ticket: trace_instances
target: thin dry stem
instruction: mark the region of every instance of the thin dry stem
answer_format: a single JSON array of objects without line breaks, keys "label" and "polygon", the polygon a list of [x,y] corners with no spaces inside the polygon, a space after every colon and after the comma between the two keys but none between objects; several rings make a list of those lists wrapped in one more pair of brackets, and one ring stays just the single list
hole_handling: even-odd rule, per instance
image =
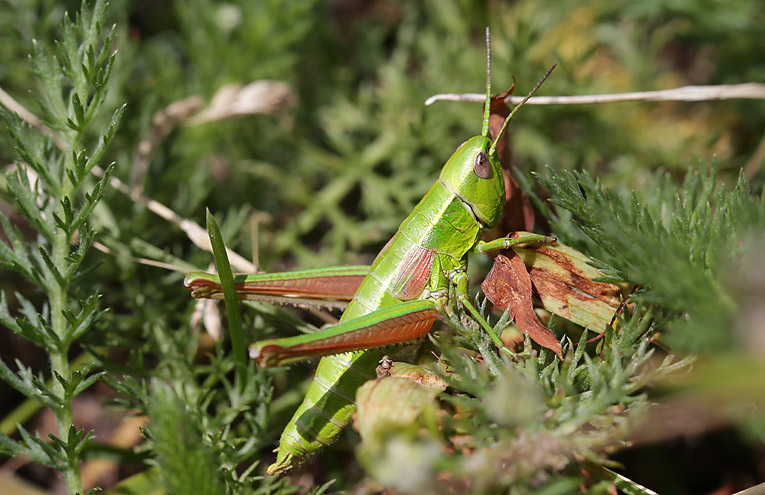
[{"label": "thin dry stem", "polygon": [[[765,83],[748,83],[727,85],[687,86],[666,90],[594,95],[566,96],[536,96],[529,99],[525,104],[532,105],[582,104],[621,102],[626,101],[700,101],[734,99],[765,99]],[[483,101],[486,96],[476,93],[467,93],[463,94],[439,94],[432,96],[425,101],[425,105],[429,105],[437,101],[467,101],[476,102]],[[522,101],[522,97],[510,97],[505,100],[508,104],[516,104]]]},{"label": "thin dry stem", "polygon": [[141,264],[165,269],[170,271],[183,272],[187,270],[183,267],[168,263],[158,261],[146,258],[120,255],[120,254],[107,246],[97,241],[93,242],[93,247],[102,252],[108,254],[115,256],[115,257],[120,256],[124,257],[131,261]]}]

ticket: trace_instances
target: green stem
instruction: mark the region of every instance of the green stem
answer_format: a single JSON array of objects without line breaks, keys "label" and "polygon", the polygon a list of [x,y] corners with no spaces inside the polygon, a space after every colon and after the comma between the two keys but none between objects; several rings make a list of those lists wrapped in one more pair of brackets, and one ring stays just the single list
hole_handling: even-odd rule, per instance
[{"label": "green stem", "polygon": [[[59,468],[65,480],[68,494],[73,495],[79,493],[83,493],[83,485],[81,481],[79,459],[76,454],[72,453],[68,455],[66,463]],[[63,441],[67,441],[70,429],[73,424],[72,415],[71,401],[65,400],[64,404],[54,410],[57,422],[58,430],[58,435]],[[65,353],[59,353],[55,352],[51,354],[51,366],[52,370],[67,378],[69,374],[69,363]],[[63,388],[60,383],[54,380],[54,391],[63,395]]]},{"label": "green stem", "polygon": [[[64,314],[67,305],[68,283],[60,284],[53,280],[50,284],[51,327],[61,342],[60,346],[49,348],[50,356],[52,377],[56,372],[65,379],[70,379],[70,365],[68,354],[70,344],[68,336],[68,324]],[[71,400],[66,397],[63,385],[59,381],[53,379],[53,390],[63,401],[61,405],[54,410],[58,425],[58,435],[64,442],[68,441],[70,428],[73,426]],[[68,494],[73,495],[83,492],[78,455],[73,452],[67,454],[67,462],[60,468],[66,483]],[[52,250],[51,257],[55,266],[61,273],[65,273],[68,263],[66,259],[69,248],[69,239],[67,233],[57,228],[55,236],[52,240]],[[64,194],[70,194],[69,188],[64,187]]]}]

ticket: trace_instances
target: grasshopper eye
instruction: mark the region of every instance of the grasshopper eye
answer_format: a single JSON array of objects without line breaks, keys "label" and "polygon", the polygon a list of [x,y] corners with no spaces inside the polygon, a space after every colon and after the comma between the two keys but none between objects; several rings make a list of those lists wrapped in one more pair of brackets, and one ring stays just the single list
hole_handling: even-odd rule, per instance
[{"label": "grasshopper eye", "polygon": [[491,178],[492,174],[492,168],[488,158],[486,154],[481,150],[475,158],[474,171],[478,177],[485,179]]}]

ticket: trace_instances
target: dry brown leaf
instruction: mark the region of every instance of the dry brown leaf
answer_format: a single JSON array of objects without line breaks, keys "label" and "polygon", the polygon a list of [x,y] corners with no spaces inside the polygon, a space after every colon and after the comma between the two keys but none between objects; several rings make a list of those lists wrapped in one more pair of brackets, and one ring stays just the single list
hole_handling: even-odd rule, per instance
[{"label": "dry brown leaf", "polygon": [[541,346],[551,350],[562,358],[562,346],[553,333],[540,322],[533,309],[531,279],[522,259],[513,251],[503,251],[497,257],[491,270],[482,284],[482,288],[487,298],[497,307],[503,310],[509,309],[514,322],[521,331],[529,335],[532,340]]},{"label": "dry brown leaf", "polygon": [[533,286],[546,310],[593,331],[600,332],[610,324],[622,300],[622,287],[614,284],[592,281],[605,275],[590,264],[591,260],[582,253],[562,244],[558,243],[552,246],[544,246],[521,248],[513,248],[527,267]]}]

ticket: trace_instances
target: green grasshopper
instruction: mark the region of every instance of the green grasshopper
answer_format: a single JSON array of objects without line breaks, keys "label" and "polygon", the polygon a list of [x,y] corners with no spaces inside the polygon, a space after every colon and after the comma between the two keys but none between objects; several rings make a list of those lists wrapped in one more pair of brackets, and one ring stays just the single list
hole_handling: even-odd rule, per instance
[{"label": "green grasshopper", "polygon": [[[466,271],[468,253],[505,249],[518,244],[555,242],[554,238],[538,235],[531,235],[515,239],[502,238],[487,242],[478,239],[482,231],[497,224],[502,214],[505,201],[504,177],[495,153],[498,141],[515,112],[531,97],[552,71],[552,66],[523,101],[512,110],[494,141],[488,137],[491,95],[489,38],[487,28],[487,71],[486,98],[481,136],[472,137],[458,148],[442,169],[439,178],[399,228],[371,265],[240,276],[235,279],[239,298],[286,303],[348,304],[338,324],[307,335],[261,341],[251,345],[249,355],[264,367],[278,366],[313,357],[323,356],[303,402],[282,434],[275,463],[268,468],[268,474],[277,474],[288,470],[333,441],[350,420],[355,408],[355,392],[367,380],[374,378],[374,370],[383,354],[374,348],[413,340],[426,334],[436,319],[452,316],[450,290],[501,350],[514,356],[470,301]],[[218,276],[204,273],[190,273],[184,282],[194,297],[223,298]]]}]

